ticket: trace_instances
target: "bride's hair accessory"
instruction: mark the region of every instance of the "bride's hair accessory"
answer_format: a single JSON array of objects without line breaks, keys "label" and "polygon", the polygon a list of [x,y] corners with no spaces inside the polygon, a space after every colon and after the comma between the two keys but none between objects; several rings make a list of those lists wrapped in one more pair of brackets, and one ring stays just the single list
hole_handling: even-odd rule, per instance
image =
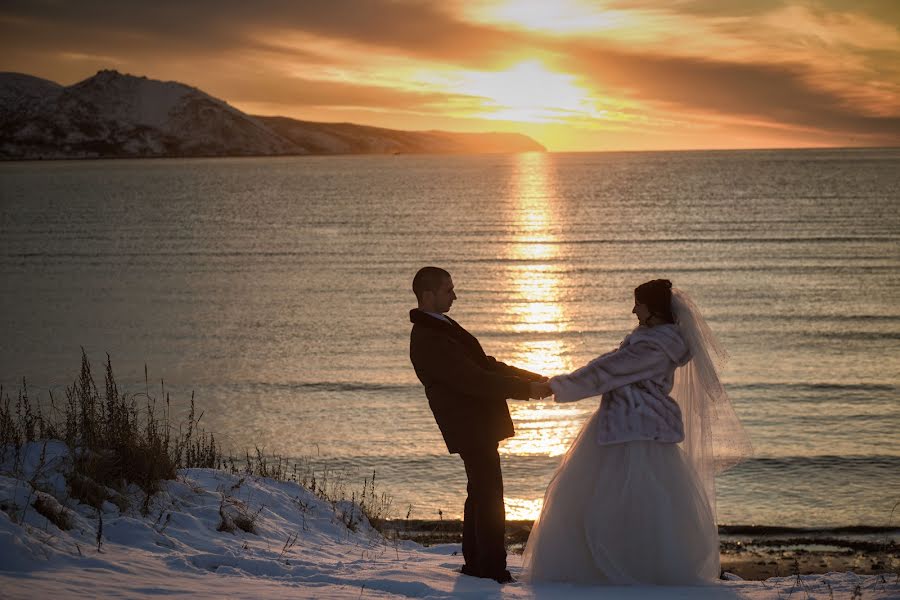
[{"label": "bride's hair accessory", "polygon": [[750,456],[753,451],[749,439],[735,412],[718,374],[729,358],[724,348],[718,341],[690,297],[675,287],[672,291],[671,308],[674,320],[690,352],[690,360],[676,370],[672,395],[681,407],[685,433],[683,447],[704,484],[715,515],[715,489],[714,476]]}]

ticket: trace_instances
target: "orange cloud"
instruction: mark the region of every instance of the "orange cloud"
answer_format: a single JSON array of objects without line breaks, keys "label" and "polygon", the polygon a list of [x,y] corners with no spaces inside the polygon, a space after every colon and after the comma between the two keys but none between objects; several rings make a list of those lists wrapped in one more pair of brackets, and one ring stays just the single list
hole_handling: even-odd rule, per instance
[{"label": "orange cloud", "polygon": [[183,80],[248,110],[312,119],[347,120],[397,128],[522,131],[554,149],[717,147],[759,145],[900,145],[900,5],[829,0],[795,2],[775,0],[737,5],[708,0],[672,3],[659,0],[588,2],[581,0],[455,0],[446,4],[412,0],[273,0],[250,3],[235,0],[145,3],[134,0],[49,4],[12,0],[0,6],[1,68],[71,83],[108,66],[157,78]]}]

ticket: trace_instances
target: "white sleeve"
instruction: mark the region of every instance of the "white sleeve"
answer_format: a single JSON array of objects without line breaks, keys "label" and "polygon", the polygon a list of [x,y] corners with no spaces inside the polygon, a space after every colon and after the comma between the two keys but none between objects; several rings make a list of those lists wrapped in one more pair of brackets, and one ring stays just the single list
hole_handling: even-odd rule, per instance
[{"label": "white sleeve", "polygon": [[636,342],[613,352],[594,359],[586,365],[568,374],[554,377],[549,380],[556,402],[571,402],[602,394],[610,390],[638,381],[654,378],[669,369],[670,359],[657,345],[645,342]]}]

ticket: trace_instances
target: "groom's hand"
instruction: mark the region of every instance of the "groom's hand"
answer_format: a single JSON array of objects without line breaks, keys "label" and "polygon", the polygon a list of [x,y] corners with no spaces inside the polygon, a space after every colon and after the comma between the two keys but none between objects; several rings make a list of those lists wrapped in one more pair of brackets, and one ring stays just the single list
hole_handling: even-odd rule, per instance
[{"label": "groom's hand", "polygon": [[529,397],[532,399],[541,399],[549,396],[553,394],[550,384],[546,382],[530,382],[530,390]]}]

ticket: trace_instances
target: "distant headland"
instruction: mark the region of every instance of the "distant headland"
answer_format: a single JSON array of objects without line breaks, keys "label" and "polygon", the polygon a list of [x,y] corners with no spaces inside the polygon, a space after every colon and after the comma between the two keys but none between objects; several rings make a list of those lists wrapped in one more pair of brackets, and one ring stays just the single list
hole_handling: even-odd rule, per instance
[{"label": "distant headland", "polygon": [[168,157],[322,155],[341,154],[447,154],[546,151],[543,146],[525,135],[514,133],[461,133],[438,131],[403,131],[346,123],[320,123],[281,117],[249,115],[198,89],[178,82],[164,82],[104,69],[88,79],[68,86],[21,73],[0,73],[0,160]]}]

